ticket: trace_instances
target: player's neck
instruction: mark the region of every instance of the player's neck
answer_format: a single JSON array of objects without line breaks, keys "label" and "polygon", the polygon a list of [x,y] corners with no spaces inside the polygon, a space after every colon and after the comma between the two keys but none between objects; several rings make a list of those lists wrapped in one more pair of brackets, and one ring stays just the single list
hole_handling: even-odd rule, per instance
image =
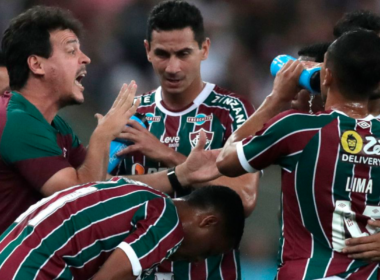
[{"label": "player's neck", "polygon": [[190,106],[197,97],[202,91],[206,84],[204,83],[199,79],[198,81],[194,81],[191,85],[182,92],[180,93],[167,93],[163,88],[162,91],[162,100],[165,105],[166,108],[171,111],[181,111],[185,109]]},{"label": "player's neck", "polygon": [[40,87],[36,87],[28,83],[27,85],[23,87],[20,91],[16,91],[19,93],[37,108],[47,121],[47,122],[51,124],[59,109],[59,106],[57,101],[52,93],[45,89]]},{"label": "player's neck", "polygon": [[325,105],[325,110],[335,110],[340,111],[346,114],[350,117],[355,119],[359,119],[364,118],[370,114],[368,106],[368,100],[360,101],[356,101],[350,100],[345,97],[341,94],[337,92],[332,92],[330,91],[327,96],[327,99]]},{"label": "player's neck", "polygon": [[173,202],[176,207],[179,218],[183,225],[189,222],[190,222],[192,216],[193,217],[194,212],[192,207],[190,207],[190,206],[187,201],[186,201],[181,198],[175,198],[177,199],[173,199]]}]

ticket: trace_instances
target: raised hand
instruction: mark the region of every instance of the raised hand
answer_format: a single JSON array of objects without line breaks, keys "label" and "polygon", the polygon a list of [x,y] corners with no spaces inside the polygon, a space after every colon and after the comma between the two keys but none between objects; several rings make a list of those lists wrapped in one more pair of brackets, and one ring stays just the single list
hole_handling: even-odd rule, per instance
[{"label": "raised hand", "polygon": [[94,115],[98,120],[98,125],[96,130],[101,130],[105,137],[109,137],[109,141],[115,139],[122,131],[130,117],[136,112],[136,110],[140,103],[138,98],[133,105],[133,102],[137,88],[136,82],[132,81],[129,85],[125,84],[124,83],[118,95],[111,108],[105,116],[98,114]]}]

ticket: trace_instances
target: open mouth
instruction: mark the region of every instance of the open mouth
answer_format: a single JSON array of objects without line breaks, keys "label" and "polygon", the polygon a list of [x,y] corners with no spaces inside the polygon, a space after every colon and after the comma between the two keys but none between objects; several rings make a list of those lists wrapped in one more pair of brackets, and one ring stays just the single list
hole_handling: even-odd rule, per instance
[{"label": "open mouth", "polygon": [[81,89],[85,89],[84,88],[82,84],[82,81],[85,76],[86,76],[86,72],[80,72],[77,76],[75,80],[75,84],[81,88]]}]

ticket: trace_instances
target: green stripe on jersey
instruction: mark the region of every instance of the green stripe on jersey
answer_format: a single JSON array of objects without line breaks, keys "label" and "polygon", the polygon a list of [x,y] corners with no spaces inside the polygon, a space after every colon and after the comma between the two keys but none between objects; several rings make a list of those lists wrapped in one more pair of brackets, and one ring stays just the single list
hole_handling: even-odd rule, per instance
[{"label": "green stripe on jersey", "polygon": [[[163,213],[160,213],[159,220],[155,221],[154,225],[150,226],[145,233],[136,240],[128,244],[133,248],[133,249],[138,257],[138,259],[148,254],[153,248],[157,247],[164,237],[179,224],[179,220],[175,205],[174,204],[171,199],[165,198],[165,209],[163,209]],[[132,224],[137,224],[139,220],[144,220],[146,215],[146,211],[145,207],[140,207],[136,212],[132,220]],[[149,209],[149,202],[147,202],[148,207]]]},{"label": "green stripe on jersey", "polygon": [[[92,224],[122,212],[137,205],[145,203],[148,199],[153,199],[160,196],[148,191],[140,190],[125,196],[113,198],[99,203],[80,211],[73,215],[42,240],[40,246],[32,250],[28,257],[25,259],[24,263],[31,261],[38,267],[42,266],[46,259],[47,258],[41,258],[41,253],[46,256],[50,256],[54,252],[64,245],[69,239],[75,235],[75,233],[91,225]],[[22,280],[27,278],[22,273],[18,273],[16,279]],[[83,259],[82,264],[88,261],[88,259]],[[123,240],[121,236],[119,243]],[[111,185],[116,186],[116,183]],[[129,207],[125,208],[127,204]]]},{"label": "green stripe on jersey", "polygon": [[206,262],[207,268],[208,277],[207,280],[221,280],[223,279],[221,274],[220,267],[222,260],[223,255],[218,255],[220,256],[215,256],[207,258]]},{"label": "green stripe on jersey", "polygon": [[317,162],[320,151],[320,131],[309,142],[304,149],[296,169],[296,191],[302,217],[304,223],[309,232],[313,233],[312,238],[313,245],[312,255],[306,268],[304,279],[314,279],[323,278],[331,256],[331,251],[329,243],[321,227],[315,203],[315,189],[314,191],[315,174]]},{"label": "green stripe on jersey", "polygon": [[173,266],[174,280],[189,280],[191,275],[190,276],[191,267],[191,263],[182,261],[177,261],[173,263]]}]

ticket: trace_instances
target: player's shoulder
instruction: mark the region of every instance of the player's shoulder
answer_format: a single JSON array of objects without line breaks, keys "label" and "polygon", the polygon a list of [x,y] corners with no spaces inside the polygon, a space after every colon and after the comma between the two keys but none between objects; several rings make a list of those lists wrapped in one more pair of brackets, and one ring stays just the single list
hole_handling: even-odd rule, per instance
[{"label": "player's shoulder", "polygon": [[157,90],[158,89],[155,89],[144,93],[140,95],[135,97],[135,99],[140,99],[140,106],[153,105],[151,104],[155,103],[155,94]]},{"label": "player's shoulder", "polygon": [[213,93],[221,98],[229,98],[238,100],[245,103],[250,103],[246,97],[228,89],[215,85],[213,89]]},{"label": "player's shoulder", "polygon": [[64,120],[61,116],[58,115],[57,114],[53,120],[53,123],[56,129],[60,131],[63,134],[70,134],[74,132],[68,123],[68,122]]}]

